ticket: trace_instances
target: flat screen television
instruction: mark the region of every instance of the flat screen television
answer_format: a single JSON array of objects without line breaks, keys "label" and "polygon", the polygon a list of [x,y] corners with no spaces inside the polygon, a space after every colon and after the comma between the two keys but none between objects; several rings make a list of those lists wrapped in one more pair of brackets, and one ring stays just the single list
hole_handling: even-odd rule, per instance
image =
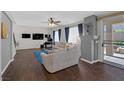
[{"label": "flat screen television", "polygon": [[33,40],[43,40],[44,38],[44,34],[42,34],[34,33],[33,36]]},{"label": "flat screen television", "polygon": [[22,34],[22,38],[30,38],[32,36],[29,34]]}]

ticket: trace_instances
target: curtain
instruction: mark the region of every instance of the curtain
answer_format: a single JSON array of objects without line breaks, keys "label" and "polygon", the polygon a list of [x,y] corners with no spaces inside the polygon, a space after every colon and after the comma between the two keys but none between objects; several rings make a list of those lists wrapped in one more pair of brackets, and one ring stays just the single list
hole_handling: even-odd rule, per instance
[{"label": "curtain", "polygon": [[55,41],[55,31],[53,31],[53,41]]},{"label": "curtain", "polygon": [[61,36],[61,29],[58,29],[59,40],[60,42]]},{"label": "curtain", "polygon": [[83,25],[82,24],[78,24],[78,28],[80,38],[83,32]]},{"label": "curtain", "polygon": [[65,30],[65,34],[66,42],[68,42],[69,34],[69,27],[66,27]]}]

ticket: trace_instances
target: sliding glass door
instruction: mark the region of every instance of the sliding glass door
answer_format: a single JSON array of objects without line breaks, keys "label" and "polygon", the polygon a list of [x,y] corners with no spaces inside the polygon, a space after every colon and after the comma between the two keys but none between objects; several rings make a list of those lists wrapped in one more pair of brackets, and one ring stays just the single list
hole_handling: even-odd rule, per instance
[{"label": "sliding glass door", "polygon": [[[103,20],[103,32],[104,34],[103,39],[104,37],[103,41],[103,45],[104,55],[103,54],[104,58],[104,62],[106,63],[108,62],[109,64],[109,62],[113,64],[115,64],[124,65],[124,17],[123,19],[122,15],[118,15],[120,16],[115,16],[107,18]],[[123,67],[124,69],[124,66]]]},{"label": "sliding glass door", "polygon": [[106,25],[104,25],[104,55],[109,56],[117,57],[120,58],[124,58],[124,23],[115,23],[117,24],[112,24],[110,27],[111,30],[108,29]]}]

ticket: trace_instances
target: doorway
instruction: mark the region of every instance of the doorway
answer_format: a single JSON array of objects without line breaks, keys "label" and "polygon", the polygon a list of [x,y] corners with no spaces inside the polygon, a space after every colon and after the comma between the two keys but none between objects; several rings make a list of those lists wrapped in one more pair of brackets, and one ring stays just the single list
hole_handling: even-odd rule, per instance
[{"label": "doorway", "polygon": [[115,65],[113,66],[117,66],[123,68],[124,68],[124,15],[117,15],[119,16],[114,16],[107,18],[106,17],[103,21],[103,50],[104,62],[110,64]]}]

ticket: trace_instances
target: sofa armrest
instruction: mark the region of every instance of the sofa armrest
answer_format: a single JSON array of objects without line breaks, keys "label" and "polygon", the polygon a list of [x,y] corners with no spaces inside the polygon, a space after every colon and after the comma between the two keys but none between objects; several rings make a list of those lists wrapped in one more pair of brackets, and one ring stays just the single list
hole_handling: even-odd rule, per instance
[{"label": "sofa armrest", "polygon": [[53,60],[53,55],[51,54],[42,54],[41,57],[42,55],[43,63],[51,63]]}]

